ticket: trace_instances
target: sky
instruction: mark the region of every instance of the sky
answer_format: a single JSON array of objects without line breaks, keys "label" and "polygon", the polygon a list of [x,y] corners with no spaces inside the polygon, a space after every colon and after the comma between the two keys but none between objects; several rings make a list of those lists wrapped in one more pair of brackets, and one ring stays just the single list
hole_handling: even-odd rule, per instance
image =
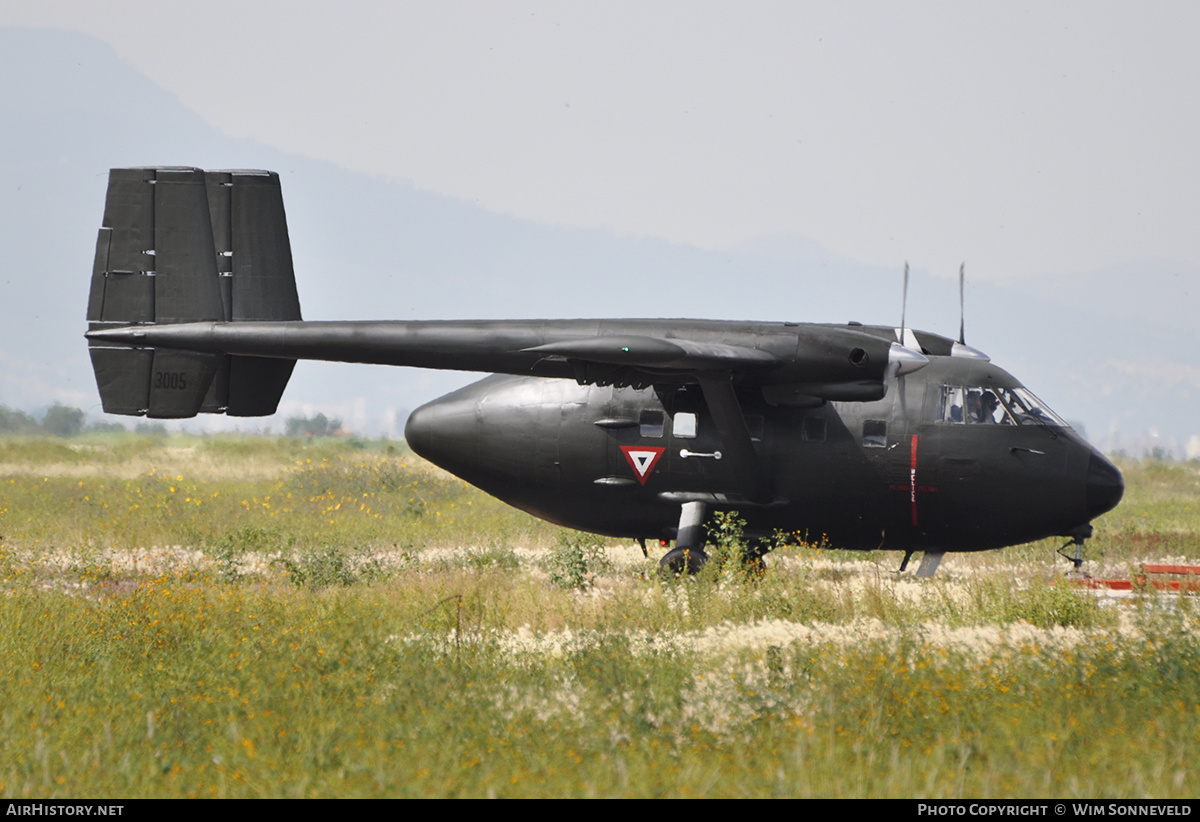
[{"label": "sky", "polygon": [[493,211],[554,225],[600,229],[715,249],[747,248],[779,236],[803,236],[848,260],[900,268],[904,260],[952,278],[965,259],[971,277],[996,282],[1152,260],[1188,268],[1200,263],[1200,93],[1199,4],[1177,2],[737,2],[346,2],[227,0],[179,4],[133,0],[5,0],[0,24],[69,29],[102,38],[125,60],[224,132],[482,205]]}]

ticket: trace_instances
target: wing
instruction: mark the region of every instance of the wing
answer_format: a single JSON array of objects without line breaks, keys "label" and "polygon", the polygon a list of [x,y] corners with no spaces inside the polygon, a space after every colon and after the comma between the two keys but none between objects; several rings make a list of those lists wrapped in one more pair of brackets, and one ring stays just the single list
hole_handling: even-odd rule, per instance
[{"label": "wing", "polygon": [[923,365],[926,358],[894,343],[846,327],[776,323],[633,319],[629,320],[394,321],[328,322],[283,321],[138,323],[94,323],[86,335],[94,350],[163,350],[289,361],[308,359],[575,379],[582,383],[640,387],[698,381],[701,375],[727,374],[743,388],[761,387],[770,402],[809,405],[829,400],[868,401],[884,397],[889,376]]},{"label": "wing", "polygon": [[113,169],[97,248],[88,308],[90,352],[105,412],[156,417],[189,417],[201,412],[247,416],[273,414],[298,358],[575,379],[581,383],[640,387],[698,382],[748,497],[764,502],[767,492],[739,404],[738,391],[758,390],[773,404],[813,405],[829,400],[866,401],[882,398],[892,376],[924,365],[925,357],[878,336],[849,326],[666,319],[578,320],[307,322],[301,320],[278,176],[269,172],[224,172],[182,168]]}]

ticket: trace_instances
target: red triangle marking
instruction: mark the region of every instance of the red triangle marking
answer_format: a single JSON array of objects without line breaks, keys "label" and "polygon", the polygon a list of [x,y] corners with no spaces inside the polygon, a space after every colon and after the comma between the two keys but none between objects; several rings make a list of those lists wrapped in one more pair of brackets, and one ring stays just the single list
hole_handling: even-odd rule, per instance
[{"label": "red triangle marking", "polygon": [[628,446],[624,445],[620,447],[640,483],[644,486],[647,479],[665,450],[663,447],[638,446]]}]

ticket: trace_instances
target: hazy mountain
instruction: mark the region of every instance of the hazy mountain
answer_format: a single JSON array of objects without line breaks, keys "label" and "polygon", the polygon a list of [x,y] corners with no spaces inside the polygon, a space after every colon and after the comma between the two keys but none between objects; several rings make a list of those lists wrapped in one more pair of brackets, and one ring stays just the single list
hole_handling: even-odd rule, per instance
[{"label": "hazy mountain", "polygon": [[[534,224],[485,211],[472,205],[227,136],[192,113],[94,39],[60,31],[0,28],[0,214],[5,261],[0,319],[0,403],[32,411],[57,400],[100,412],[83,339],[86,291],[109,167],[160,164],[273,169],[281,173],[304,315],[310,319],[628,316],[689,316],[899,324],[902,259],[886,270],[832,257],[810,239],[771,237],[727,253],[709,252],[655,240]],[[1158,262],[1004,286],[969,282],[966,339],[1016,375],[1067,418],[1083,423],[1094,442],[1137,453],[1156,444],[1183,452],[1190,437],[1200,454],[1200,419],[1192,409],[1200,395],[1200,331],[1196,271]],[[405,411],[473,377],[379,367],[300,363],[280,414],[323,411],[369,433],[397,432]],[[909,324],[952,336],[958,332],[958,305],[952,271],[932,275],[916,267],[908,303]],[[202,418],[204,425],[229,425],[222,418]],[[273,424],[240,421],[244,429]]]}]

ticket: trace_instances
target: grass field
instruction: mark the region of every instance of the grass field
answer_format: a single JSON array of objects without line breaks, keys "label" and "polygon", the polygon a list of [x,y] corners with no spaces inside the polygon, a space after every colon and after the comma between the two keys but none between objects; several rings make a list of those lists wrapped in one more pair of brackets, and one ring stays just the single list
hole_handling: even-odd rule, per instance
[{"label": "grass field", "polygon": [[[256,438],[106,437],[0,441],[0,795],[8,797],[484,796],[1191,797],[1200,783],[1200,616],[1192,598],[1149,593],[1117,600],[1071,587],[1055,541],[975,555],[949,555],[932,582],[894,575],[900,557],[802,545],[771,554],[761,579],[713,563],[696,579],[663,582],[635,545],[603,542],[530,519],[412,458],[398,445]],[[1145,462],[1122,464],[1129,489],[1122,505],[1102,519],[1087,549],[1093,575],[1126,576],[1142,562],[1200,562],[1200,465]],[[721,538],[736,540],[736,522],[727,522]]]}]

